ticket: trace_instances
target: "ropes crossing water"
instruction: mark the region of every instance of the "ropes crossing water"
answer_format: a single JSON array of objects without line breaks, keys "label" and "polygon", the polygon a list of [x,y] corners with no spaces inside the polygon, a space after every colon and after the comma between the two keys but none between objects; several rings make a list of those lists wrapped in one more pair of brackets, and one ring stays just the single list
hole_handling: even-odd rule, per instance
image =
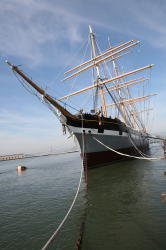
[{"label": "ropes crossing water", "polygon": [[82,178],[83,172],[83,168],[82,166],[80,177],[78,186],[75,196],[71,205],[67,212],[62,221],[59,225],[58,227],[48,240],[45,245],[40,249],[43,250],[47,249],[50,244],[55,238],[58,233],[66,221],[68,217],[69,216],[72,209],[75,203],[78,196],[81,185]]},{"label": "ropes crossing water", "polygon": [[[42,250],[46,250],[50,244],[55,238],[58,233],[61,229],[64,224],[69,216],[73,208],[79,193],[81,185],[83,173],[84,167],[83,168],[84,154],[84,146],[85,148],[84,140],[84,136],[82,132],[82,150],[83,148],[82,153],[82,165],[81,169],[79,182],[76,193],[73,200],[71,205],[67,212],[62,221],[59,225],[58,227],[51,236],[46,243],[41,249]],[[82,119],[82,128],[83,126],[83,117]]]},{"label": "ropes crossing water", "polygon": [[130,141],[134,147],[137,151],[142,157],[149,158],[149,156],[145,154],[137,147],[132,138],[131,133],[129,133],[128,136]]},{"label": "ropes crossing water", "polygon": [[115,149],[112,148],[106,145],[102,142],[96,138],[94,137],[92,138],[95,140],[106,148],[117,154],[131,158],[133,158],[143,160],[150,160],[150,161],[154,160],[158,160],[165,159],[165,158],[164,156],[160,157],[142,157],[136,156],[125,154],[115,150]]}]

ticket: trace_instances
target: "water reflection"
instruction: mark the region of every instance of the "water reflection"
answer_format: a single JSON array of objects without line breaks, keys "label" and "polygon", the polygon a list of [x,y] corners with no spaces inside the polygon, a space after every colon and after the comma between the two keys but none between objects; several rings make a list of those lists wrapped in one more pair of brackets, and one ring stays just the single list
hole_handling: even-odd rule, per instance
[{"label": "water reflection", "polygon": [[162,191],[166,191],[166,179],[163,174],[164,170],[166,170],[166,161],[158,161],[154,162],[133,160],[118,163],[98,169],[91,170],[88,174],[88,197],[89,203],[83,241],[83,250],[105,250],[109,249],[118,250],[124,249],[129,250],[137,249],[140,250],[149,250],[166,249],[165,235],[166,229],[166,222],[164,218],[166,217],[166,204],[162,203],[160,199],[160,194]]}]

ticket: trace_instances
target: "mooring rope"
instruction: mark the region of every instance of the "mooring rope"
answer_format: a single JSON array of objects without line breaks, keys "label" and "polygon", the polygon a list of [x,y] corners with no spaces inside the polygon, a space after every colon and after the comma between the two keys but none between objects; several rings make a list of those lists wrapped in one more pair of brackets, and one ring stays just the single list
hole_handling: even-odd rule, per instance
[{"label": "mooring rope", "polygon": [[82,165],[80,176],[78,187],[74,198],[72,203],[65,216],[62,221],[59,225],[57,229],[55,231],[51,236],[44,246],[40,249],[43,250],[47,249],[50,244],[55,238],[58,233],[66,221],[71,212],[74,205],[78,196],[81,185],[82,178],[83,172],[83,167]]},{"label": "mooring rope", "polygon": [[95,140],[106,148],[112,151],[113,152],[114,152],[120,155],[132,158],[143,160],[150,160],[150,161],[154,160],[158,160],[165,159],[165,157],[164,156],[160,157],[156,158],[158,157],[154,158],[150,157],[142,157],[134,156],[122,153],[118,151],[117,151],[114,149],[106,145],[96,138],[94,137],[92,138]]},{"label": "mooring rope", "polygon": [[130,140],[130,141],[139,154],[143,157],[145,157],[149,158],[149,156],[145,154],[138,148],[134,142],[134,140],[133,140],[130,132],[128,135],[128,137]]},{"label": "mooring rope", "polygon": [[[76,193],[73,200],[71,205],[63,219],[61,223],[60,223],[58,227],[51,236],[46,243],[41,249],[42,250],[46,250],[50,244],[55,238],[58,233],[66,221],[71,212],[73,208],[79,193],[81,185],[83,173],[84,166],[83,165],[84,159],[84,155],[85,151],[84,153],[85,148],[84,135],[82,131],[82,165],[81,169],[79,182]],[[83,118],[82,120],[82,129],[83,127]],[[82,130],[83,132],[83,129]]]}]

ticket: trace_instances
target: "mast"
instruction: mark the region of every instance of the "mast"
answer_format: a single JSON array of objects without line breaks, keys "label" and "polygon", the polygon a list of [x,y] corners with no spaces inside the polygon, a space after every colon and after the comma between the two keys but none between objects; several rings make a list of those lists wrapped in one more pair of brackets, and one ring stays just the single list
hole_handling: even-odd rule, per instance
[{"label": "mast", "polygon": [[[113,74],[115,77],[119,75],[118,72],[118,68],[115,61],[115,57],[113,56],[112,56],[113,72]],[[120,110],[121,110],[123,114],[123,117],[126,121],[126,112],[125,107],[123,103],[121,103],[120,105],[119,103]],[[118,99],[122,100],[121,91],[120,89],[117,89],[116,92],[118,96]],[[119,84],[119,79],[118,79],[114,81],[113,82],[114,85]],[[110,38],[108,38],[109,47],[113,47],[111,45]],[[120,113],[118,109],[116,110],[118,111],[117,113],[118,119],[120,114]],[[115,99],[117,99],[116,96],[115,94]]]},{"label": "mast", "polygon": [[[101,81],[102,80],[100,72],[99,66],[100,65],[96,64],[94,66],[96,70],[96,74],[97,78],[95,82],[94,81],[94,86],[96,82],[97,86],[96,87],[96,92],[94,98],[98,98],[98,88],[101,96],[101,106],[102,112],[105,117],[107,117],[107,113],[105,99],[103,91],[103,86],[99,86],[99,84]],[[91,42],[92,50],[92,58],[94,58],[95,58],[96,58],[97,54],[95,40],[95,36],[90,25],[89,26],[89,33]],[[94,109],[96,113],[96,103],[94,99]],[[95,59],[94,60],[95,63]]]},{"label": "mast", "polygon": [[115,80],[126,77],[127,76],[141,71],[152,67],[154,65],[152,64],[150,65],[149,65],[139,68],[123,74],[119,75],[115,77],[114,77],[104,80],[97,84],[96,83],[93,85],[91,85],[89,86],[74,92],[60,98],[57,99],[60,100],[66,99],[66,98],[80,93],[94,88],[98,86],[98,85],[101,86],[110,82],[113,82]]},{"label": "mast", "polygon": [[[121,103],[118,104],[122,107],[121,108],[123,113],[124,113],[125,119],[127,119],[129,122],[131,126],[131,127],[136,128],[136,126],[139,128],[143,129],[143,131],[147,131],[146,130],[145,126],[136,112],[133,114],[132,110],[135,109],[134,104],[130,103],[130,105],[126,105],[125,101],[124,103],[123,101],[125,96],[126,97],[131,98],[131,95],[130,90],[128,86],[130,86],[130,84],[125,84],[127,85],[123,88],[119,88],[117,89],[117,93],[119,97],[118,99],[119,99]],[[113,72],[115,76],[118,76],[119,74],[118,70],[119,71],[117,63],[114,57],[115,56],[112,56]],[[119,83],[120,83],[121,80],[119,79],[117,80],[115,80],[115,85]],[[108,37],[109,47],[110,49],[111,47],[110,39]]]}]

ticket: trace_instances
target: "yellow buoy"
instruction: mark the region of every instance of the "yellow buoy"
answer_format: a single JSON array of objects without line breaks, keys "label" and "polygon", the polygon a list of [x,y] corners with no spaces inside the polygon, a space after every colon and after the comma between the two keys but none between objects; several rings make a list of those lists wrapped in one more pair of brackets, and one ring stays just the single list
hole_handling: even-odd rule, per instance
[{"label": "yellow buoy", "polygon": [[166,202],[166,192],[164,192],[160,194],[161,200],[164,202]]},{"label": "yellow buoy", "polygon": [[17,165],[19,166],[16,166],[16,170],[19,172],[23,171],[27,169],[27,167],[21,165]]}]

